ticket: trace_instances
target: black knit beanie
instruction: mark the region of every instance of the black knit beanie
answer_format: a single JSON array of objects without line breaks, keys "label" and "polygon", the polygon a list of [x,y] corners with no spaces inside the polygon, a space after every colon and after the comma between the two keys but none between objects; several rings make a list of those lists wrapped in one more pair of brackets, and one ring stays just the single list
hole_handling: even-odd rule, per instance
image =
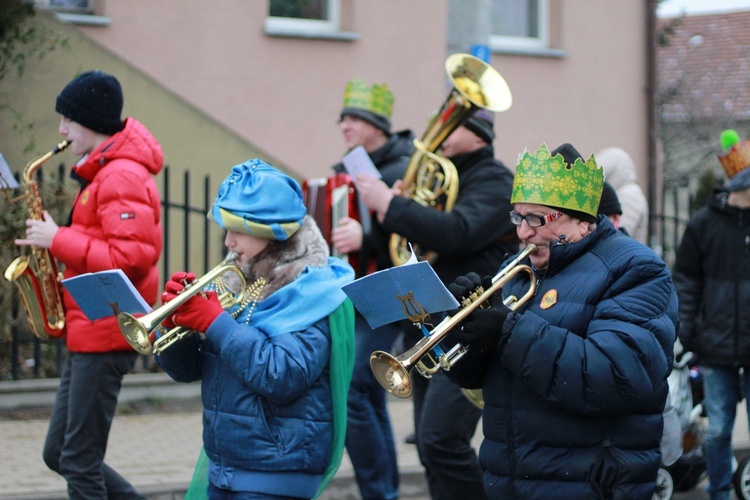
[{"label": "black knit beanie", "polygon": [[488,144],[492,144],[495,137],[494,126],[493,122],[483,116],[478,116],[478,114],[470,117],[463,123],[463,126],[472,132]]},{"label": "black knit beanie", "polygon": [[82,73],[68,84],[56,99],[56,111],[67,118],[78,123],[83,126],[96,132],[108,135],[112,135],[122,130],[123,126],[121,115],[123,104],[123,96],[120,84],[115,77],[106,73],[97,70]]},{"label": "black knit beanie", "polygon": [[[568,143],[564,143],[550,153],[551,158],[559,154],[560,154],[568,166],[574,164],[577,159],[584,161],[582,156],[575,147]],[[592,223],[596,221],[595,217],[589,214],[579,211],[558,207],[552,207],[574,218]],[[600,209],[599,213],[602,213]]]},{"label": "black knit beanie", "polygon": [[612,185],[605,181],[604,183],[598,211],[601,214],[608,216],[615,214],[623,215],[622,209],[616,192]]}]

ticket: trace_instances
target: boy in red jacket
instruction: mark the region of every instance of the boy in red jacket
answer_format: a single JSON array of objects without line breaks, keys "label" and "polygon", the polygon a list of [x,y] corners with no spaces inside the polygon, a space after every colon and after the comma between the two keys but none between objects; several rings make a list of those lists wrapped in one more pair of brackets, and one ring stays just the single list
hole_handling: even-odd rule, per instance
[{"label": "boy in red jacket", "polygon": [[[114,76],[98,71],[89,71],[78,76],[65,87],[57,98],[56,111],[62,115],[59,131],[71,143],[70,150],[81,157],[72,169],[72,176],[81,183],[68,224],[60,227],[45,211],[43,220],[26,220],[26,238],[16,240],[16,244],[46,248],[65,267],[64,278],[110,269],[122,269],[147,301],[154,305],[158,291],[158,261],[162,248],[160,197],[153,177],[163,168],[163,154],[160,144],[142,124],[130,117],[122,120],[123,95],[120,84]],[[145,499],[119,474],[103,462],[107,441],[123,376],[134,366],[137,356],[121,334],[115,316],[92,321],[86,317],[68,293],[64,292],[67,328],[66,341],[68,353],[63,369],[43,453],[44,462],[67,480],[69,498],[103,499],[112,498]]]}]

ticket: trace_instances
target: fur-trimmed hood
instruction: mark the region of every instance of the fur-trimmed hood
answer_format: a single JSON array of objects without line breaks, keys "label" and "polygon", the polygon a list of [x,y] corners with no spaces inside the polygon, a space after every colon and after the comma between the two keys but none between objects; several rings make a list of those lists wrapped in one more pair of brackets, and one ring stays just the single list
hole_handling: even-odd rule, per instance
[{"label": "fur-trimmed hood", "polygon": [[[326,265],[329,255],[329,250],[326,242],[313,218],[308,215],[304,219],[303,225],[292,237],[284,241],[272,241],[261,253],[249,260],[243,269],[248,285],[261,277],[265,278],[268,283],[263,289],[259,297],[261,301],[297,278],[307,266],[321,267]],[[238,280],[232,275],[225,276],[225,280],[232,290],[237,294]]]}]

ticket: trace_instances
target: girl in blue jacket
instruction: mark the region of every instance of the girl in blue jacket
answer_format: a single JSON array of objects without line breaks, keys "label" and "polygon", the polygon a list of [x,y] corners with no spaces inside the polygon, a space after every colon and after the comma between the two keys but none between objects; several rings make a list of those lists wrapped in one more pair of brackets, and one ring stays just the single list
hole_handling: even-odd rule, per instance
[{"label": "girl in blue jacket", "polygon": [[[204,446],[208,459],[208,498],[313,498],[336,469],[342,453],[346,414],[346,391],[351,373],[353,337],[353,311],[340,287],[354,279],[353,269],[340,259],[329,258],[328,247],[313,219],[307,216],[299,186],[294,180],[258,159],[235,166],[221,186],[209,216],[226,231],[225,246],[237,254],[236,262],[251,287],[260,277],[267,282],[258,295],[248,294],[246,299],[224,311],[215,292],[193,296],[175,310],[169,321],[197,332],[159,353],[158,364],[174,379],[181,382],[202,381]],[[180,271],[166,285],[163,301],[172,300],[194,276]],[[343,305],[349,307],[349,317],[342,328],[331,328],[329,317]]]}]

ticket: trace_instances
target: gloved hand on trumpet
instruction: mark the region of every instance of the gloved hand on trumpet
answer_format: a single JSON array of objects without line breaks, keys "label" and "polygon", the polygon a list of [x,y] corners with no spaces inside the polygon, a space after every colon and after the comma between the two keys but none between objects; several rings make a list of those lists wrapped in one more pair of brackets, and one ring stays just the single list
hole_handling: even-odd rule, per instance
[{"label": "gloved hand on trumpet", "polygon": [[[509,332],[503,332],[503,324],[508,313],[512,312],[503,302],[501,289],[490,297],[491,304],[489,308],[481,306],[475,310],[463,321],[459,327],[453,329],[449,335],[461,344],[469,347],[476,352],[502,351],[509,337]],[[457,277],[453,283],[449,284],[448,289],[455,298],[461,303],[465,300],[480,287],[487,291],[492,285],[493,276],[487,276],[481,279],[478,274],[471,272],[464,276]]]},{"label": "gloved hand on trumpet", "polygon": [[[209,291],[195,295],[177,308],[162,324],[167,328],[172,328],[176,325],[200,332],[205,333],[213,322],[224,310],[215,291]],[[174,299],[183,291],[186,286],[196,279],[196,274],[179,271],[173,274],[170,280],[165,285],[165,290],[162,295],[162,302],[166,303]]]}]

